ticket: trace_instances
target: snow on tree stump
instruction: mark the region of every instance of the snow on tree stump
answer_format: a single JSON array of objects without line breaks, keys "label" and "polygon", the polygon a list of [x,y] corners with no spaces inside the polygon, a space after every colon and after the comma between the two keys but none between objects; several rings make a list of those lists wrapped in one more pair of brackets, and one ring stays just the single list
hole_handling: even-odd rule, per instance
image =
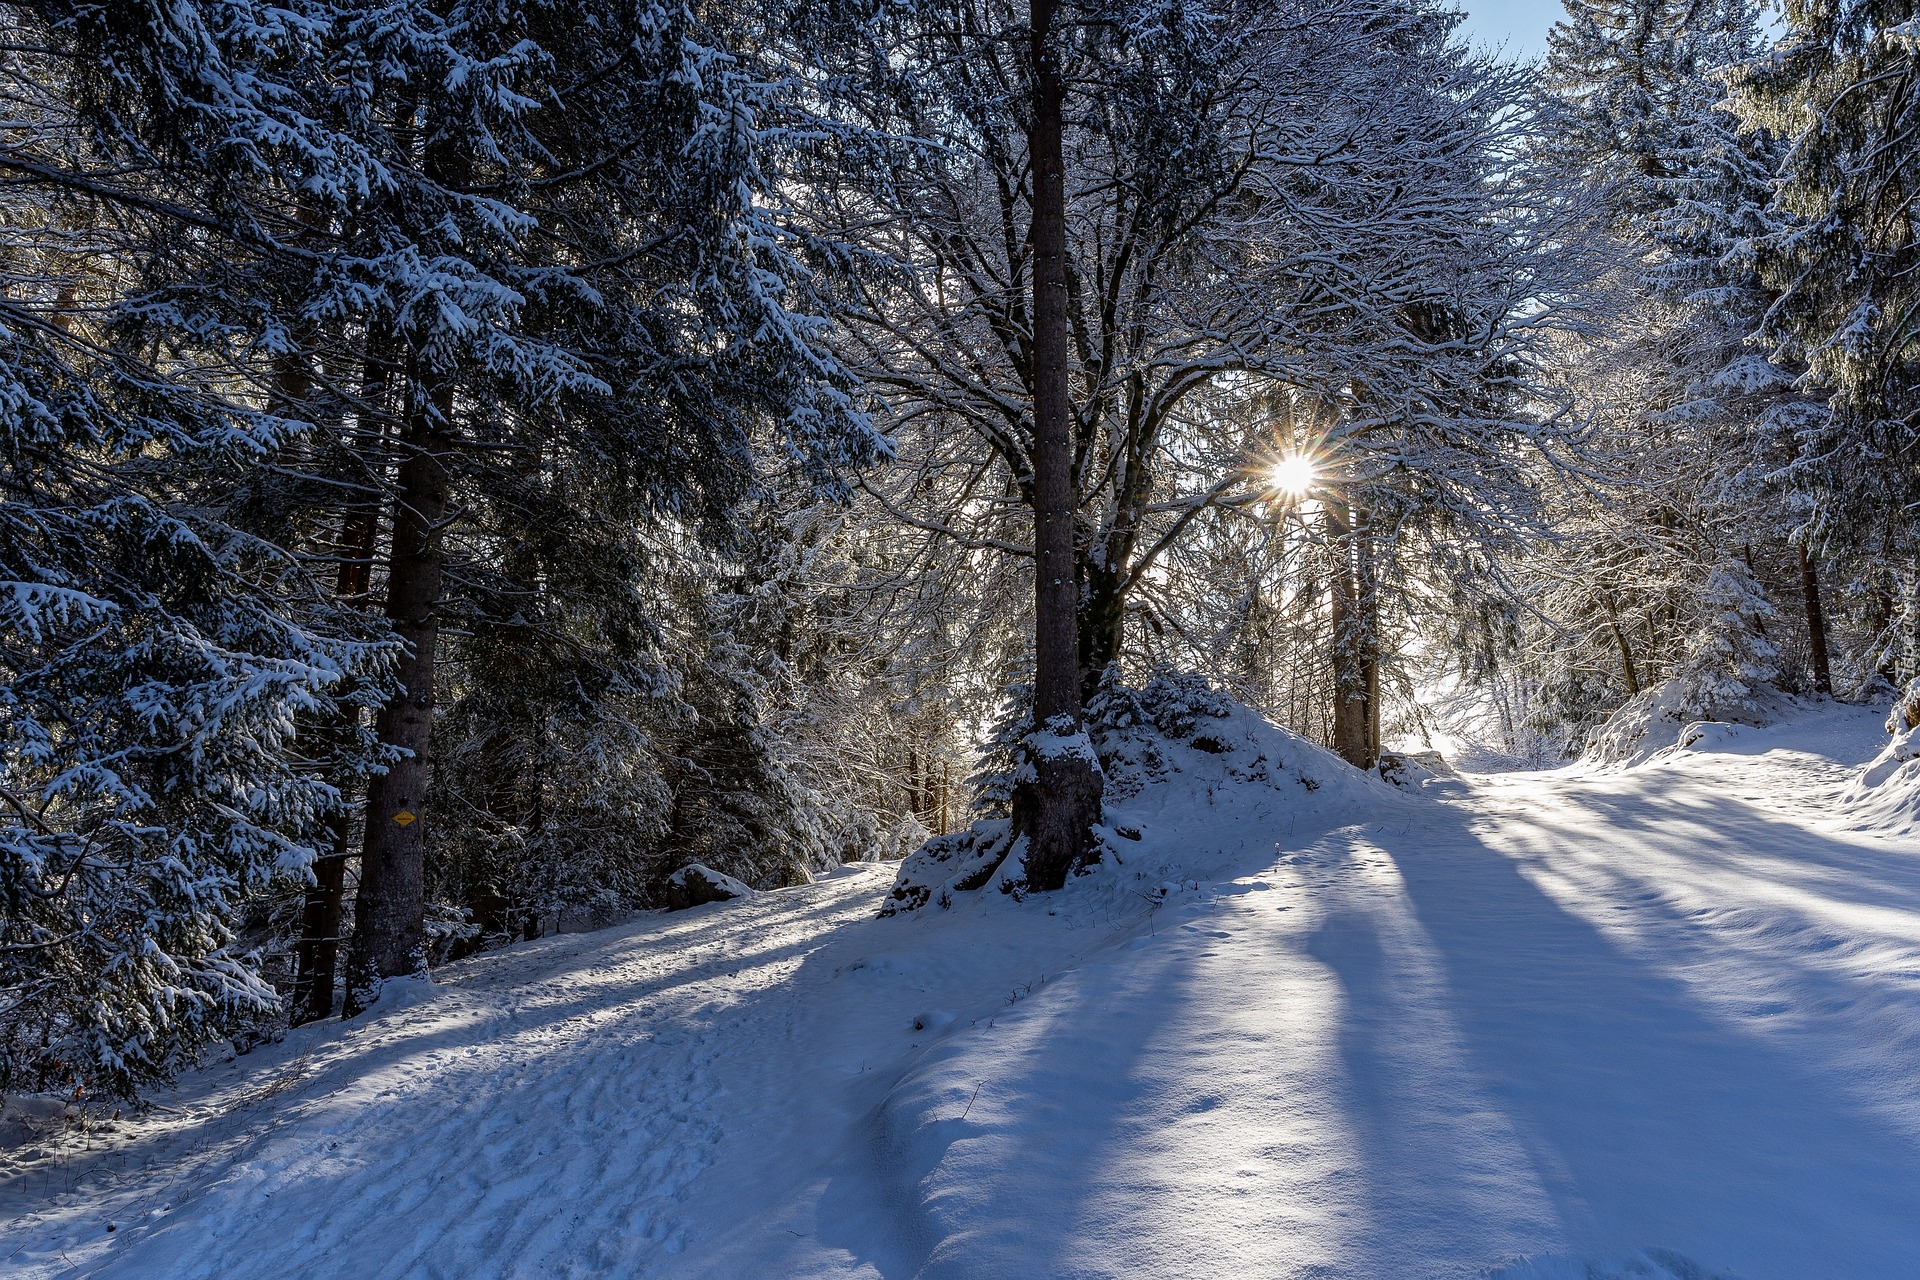
[{"label": "snow on tree stump", "polygon": [[665,883],[664,895],[668,911],[682,910],[707,903],[725,901],[753,896],[757,892],[741,881],[695,862],[681,868],[668,877]]}]

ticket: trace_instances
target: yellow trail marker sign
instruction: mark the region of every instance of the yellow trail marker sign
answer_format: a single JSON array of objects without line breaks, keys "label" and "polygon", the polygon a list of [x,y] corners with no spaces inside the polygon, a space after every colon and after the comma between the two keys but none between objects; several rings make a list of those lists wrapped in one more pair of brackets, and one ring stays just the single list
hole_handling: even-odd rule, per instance
[{"label": "yellow trail marker sign", "polygon": [[417,820],[417,815],[407,809],[403,809],[393,816],[392,821],[403,828]]}]

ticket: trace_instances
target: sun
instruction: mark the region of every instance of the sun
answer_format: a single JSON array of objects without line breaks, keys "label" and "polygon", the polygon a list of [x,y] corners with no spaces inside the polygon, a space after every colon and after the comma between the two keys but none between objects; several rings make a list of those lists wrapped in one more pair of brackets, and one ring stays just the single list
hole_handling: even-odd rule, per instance
[{"label": "sun", "polygon": [[1274,489],[1289,496],[1297,498],[1306,496],[1312,489],[1318,479],[1318,470],[1312,457],[1304,453],[1289,453],[1273,464],[1268,470],[1268,479]]}]

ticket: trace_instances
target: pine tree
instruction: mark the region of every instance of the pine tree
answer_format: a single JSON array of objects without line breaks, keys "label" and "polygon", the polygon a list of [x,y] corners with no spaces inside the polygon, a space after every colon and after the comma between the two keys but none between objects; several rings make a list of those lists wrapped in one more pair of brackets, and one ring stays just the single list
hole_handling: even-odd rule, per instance
[{"label": "pine tree", "polygon": [[364,155],[333,140],[300,109],[300,89],[265,69],[301,65],[304,37],[283,13],[236,3],[211,14],[189,6],[149,10],[50,5],[17,12],[28,37],[6,54],[6,74],[32,121],[0,145],[7,186],[6,302],[0,320],[0,471],[8,498],[1,511],[0,775],[6,812],[0,842],[0,1089],[59,1087],[124,1094],[190,1064],[199,1046],[279,1004],[232,930],[241,900],[277,877],[303,877],[348,787],[380,760],[359,732],[319,737],[318,725],[348,722],[390,688],[393,650],[380,627],[339,603],[288,534],[301,515],[277,480],[317,448],[315,423],[293,415],[284,389],[306,315],[335,295],[297,217],[302,192],[365,181]]},{"label": "pine tree", "polygon": [[1548,131],[1558,154],[1583,169],[1583,177],[1609,188],[1621,220],[1630,223],[1666,208],[1671,199],[1664,185],[1685,173],[1683,156],[1698,147],[1700,131],[1712,127],[1708,111],[1720,93],[1707,74],[1752,53],[1753,14],[1744,0],[1566,0],[1567,18],[1552,28],[1541,82],[1547,94]]},{"label": "pine tree", "polygon": [[1920,475],[1912,465],[1916,402],[1914,260],[1920,250],[1906,209],[1920,157],[1905,141],[1918,109],[1904,87],[1917,69],[1909,5],[1794,0],[1784,7],[1786,32],[1768,56],[1753,61],[1734,77],[1734,104],[1749,127],[1770,131],[1787,141],[1776,205],[1785,218],[1752,242],[1758,273],[1776,296],[1762,333],[1785,357],[1806,366],[1806,387],[1827,394],[1831,413],[1805,413],[1781,426],[1795,452],[1793,476],[1817,539],[1911,557],[1914,548],[1905,514],[1920,492]]},{"label": "pine tree", "polygon": [[[427,851],[441,817],[430,810],[434,707],[443,685],[441,620],[467,574],[454,553],[465,513],[497,499],[550,530],[584,529],[562,503],[596,494],[596,519],[716,523],[752,486],[755,449],[763,442],[783,451],[825,487],[880,449],[820,341],[836,267],[831,246],[811,239],[782,212],[780,171],[838,129],[807,127],[783,72],[729,49],[729,23],[749,36],[761,14],[722,12],[712,26],[691,10],[545,5],[510,14],[463,9],[450,21],[423,7],[347,25],[337,60],[381,70],[364,91],[368,135],[386,139],[401,193],[354,210],[354,224],[394,265],[369,324],[397,332],[396,475],[384,588],[387,615],[409,646],[403,696],[382,709],[380,738],[405,756],[375,782],[368,799],[354,949],[353,1008],[375,998],[381,978],[412,972],[422,963]],[[617,643],[607,659],[615,668],[633,659]],[[499,590],[532,590],[525,577]]]}]

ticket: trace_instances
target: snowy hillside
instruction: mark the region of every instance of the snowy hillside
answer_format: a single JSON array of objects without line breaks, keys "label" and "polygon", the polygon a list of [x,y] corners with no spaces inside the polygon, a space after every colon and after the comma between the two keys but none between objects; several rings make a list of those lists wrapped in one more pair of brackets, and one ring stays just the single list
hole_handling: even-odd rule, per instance
[{"label": "snowy hillside", "polygon": [[357,1023],[326,1023],[187,1079],[148,1117],[15,1150],[0,1169],[0,1272],[19,1277],[542,1276],[865,1277],[1730,1277],[1787,1280],[1914,1275],[1920,1237],[1920,842],[1846,832],[1842,791],[1884,742],[1877,714],[1842,707],[1739,733],[1625,772],[1511,774],[1399,793],[1244,715],[1164,751],[1150,782],[1110,806],[1119,854],[1049,898],[956,892],[952,904],[876,919],[896,867],[851,866],[816,883],[493,953],[439,970],[436,984]]}]

